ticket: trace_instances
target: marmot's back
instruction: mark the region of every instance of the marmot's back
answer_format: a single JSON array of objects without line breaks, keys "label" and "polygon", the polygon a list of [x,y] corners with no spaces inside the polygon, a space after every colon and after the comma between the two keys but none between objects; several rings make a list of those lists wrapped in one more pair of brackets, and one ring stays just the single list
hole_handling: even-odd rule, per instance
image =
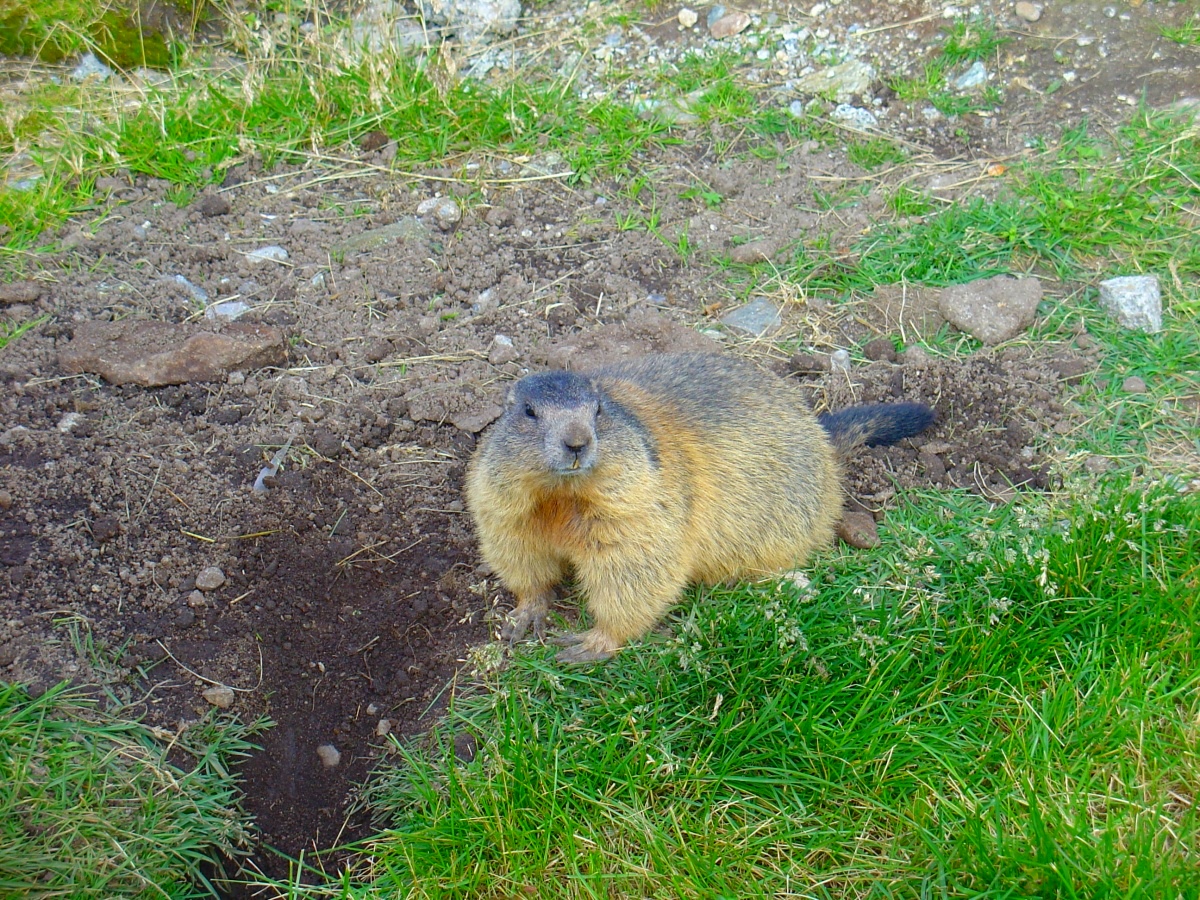
[{"label": "marmot's back", "polygon": [[699,353],[655,355],[603,367],[589,374],[603,390],[634,413],[660,445],[667,442],[679,448],[685,460],[678,483],[690,512],[687,518],[688,581],[711,583],[737,577],[751,577],[802,564],[813,550],[829,541],[841,512],[840,474],[829,438],[810,411],[798,387],[731,357]]}]

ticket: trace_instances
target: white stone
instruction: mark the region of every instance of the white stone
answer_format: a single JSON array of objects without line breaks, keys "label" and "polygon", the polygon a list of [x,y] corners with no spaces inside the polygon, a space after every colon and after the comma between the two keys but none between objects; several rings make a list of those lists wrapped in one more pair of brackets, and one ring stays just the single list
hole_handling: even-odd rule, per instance
[{"label": "white stone", "polygon": [[1147,333],[1157,333],[1162,327],[1161,293],[1157,276],[1125,276],[1108,279],[1100,284],[1100,302],[1109,313],[1116,317],[1124,328],[1139,329]]},{"label": "white stone", "polygon": [[340,762],[341,754],[334,745],[328,743],[320,745],[316,748],[316,752],[322,763],[325,767],[330,768],[336,767]]},{"label": "white stone", "polygon": [[235,698],[234,691],[229,687],[222,685],[217,685],[209,688],[203,692],[202,696],[210,704],[220,709],[228,709],[233,705]]},{"label": "white stone", "polygon": [[682,7],[678,12],[677,17],[679,24],[684,28],[690,28],[696,25],[698,18],[698,13],[686,7]]}]

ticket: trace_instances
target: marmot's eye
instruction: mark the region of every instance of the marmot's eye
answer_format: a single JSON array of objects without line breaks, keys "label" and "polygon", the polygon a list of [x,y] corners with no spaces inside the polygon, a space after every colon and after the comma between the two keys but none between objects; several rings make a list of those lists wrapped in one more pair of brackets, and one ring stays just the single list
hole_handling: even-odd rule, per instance
[{"label": "marmot's eye", "polygon": [[536,419],[537,415],[535,410],[532,404],[528,403],[525,406],[525,414],[528,418],[532,419]]}]

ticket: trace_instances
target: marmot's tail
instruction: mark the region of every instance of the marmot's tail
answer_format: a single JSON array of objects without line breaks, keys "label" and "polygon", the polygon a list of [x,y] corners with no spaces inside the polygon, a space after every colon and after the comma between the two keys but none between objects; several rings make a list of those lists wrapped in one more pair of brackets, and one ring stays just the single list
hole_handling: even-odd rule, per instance
[{"label": "marmot's tail", "polygon": [[845,454],[862,445],[870,446],[891,444],[920,433],[930,426],[935,420],[934,410],[924,404],[912,402],[889,404],[875,404],[852,407],[835,413],[825,413],[818,416],[818,421],[829,435],[838,454]]}]

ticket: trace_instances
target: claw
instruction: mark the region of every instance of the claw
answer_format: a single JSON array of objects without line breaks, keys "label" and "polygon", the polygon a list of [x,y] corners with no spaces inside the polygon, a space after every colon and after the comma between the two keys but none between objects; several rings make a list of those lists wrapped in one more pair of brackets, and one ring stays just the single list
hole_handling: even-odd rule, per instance
[{"label": "claw", "polygon": [[614,656],[620,648],[620,644],[595,629],[582,632],[573,632],[555,636],[551,641],[565,647],[555,656],[560,663],[575,664],[606,660]]},{"label": "claw", "polygon": [[617,651],[588,649],[583,643],[579,642],[559,652],[556,656],[557,661],[564,664],[579,664],[607,660],[614,656]]},{"label": "claw", "polygon": [[510,645],[520,641],[531,627],[535,636],[539,641],[543,639],[545,634],[545,613],[538,609],[516,609],[502,627],[500,633],[501,640],[507,641]]}]

